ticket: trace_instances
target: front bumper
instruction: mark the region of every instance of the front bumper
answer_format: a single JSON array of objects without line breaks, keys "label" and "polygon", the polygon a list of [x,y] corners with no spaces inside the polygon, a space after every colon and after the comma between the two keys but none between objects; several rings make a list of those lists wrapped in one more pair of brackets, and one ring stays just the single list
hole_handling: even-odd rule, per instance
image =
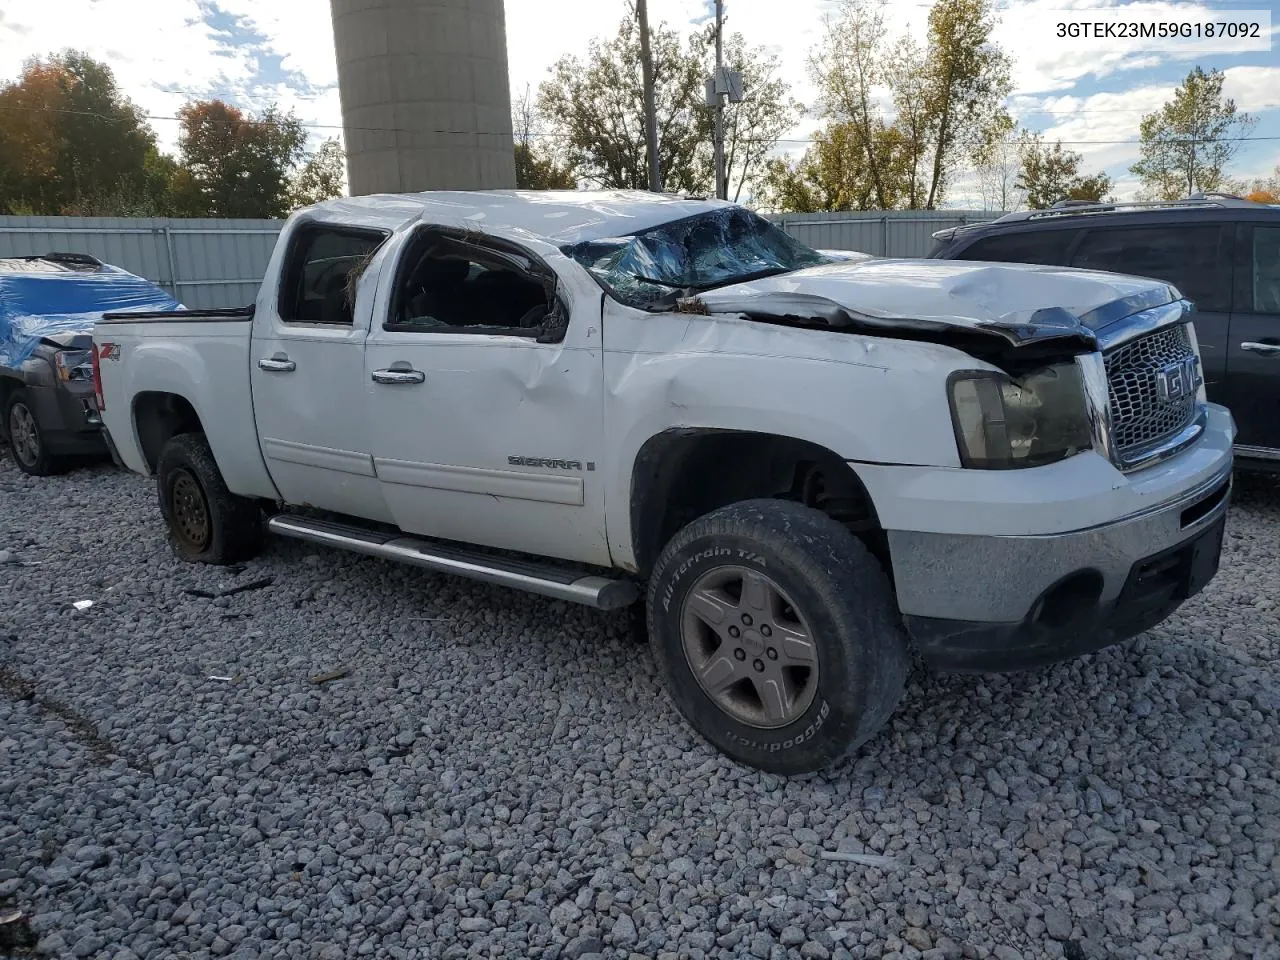
[{"label": "front bumper", "polygon": [[31,400],[34,414],[50,452],[59,455],[82,455],[103,453],[106,449],[101,433],[101,421],[94,398],[93,384],[84,380],[54,385],[31,385],[26,388]]},{"label": "front bumper", "polygon": [[[1231,489],[1233,424],[1224,410],[1213,411],[1214,429],[1185,452],[1162,465],[1126,477],[1115,471],[1105,485],[1061,488],[1044,477],[1039,488],[1049,522],[1064,518],[1057,495],[1087,502],[1086,517],[1097,505],[1087,501],[1141,493],[1146,502],[1116,519],[1050,532],[968,532],[888,528],[887,537],[899,607],[925,661],[938,669],[968,671],[1020,669],[1067,658],[1124,640],[1160,622],[1207,583],[1216,572]],[[1008,506],[1020,527],[1032,519],[1027,513],[1037,492],[1033,469],[1025,473],[1032,486]],[[995,484],[1010,482],[1009,472]]]}]

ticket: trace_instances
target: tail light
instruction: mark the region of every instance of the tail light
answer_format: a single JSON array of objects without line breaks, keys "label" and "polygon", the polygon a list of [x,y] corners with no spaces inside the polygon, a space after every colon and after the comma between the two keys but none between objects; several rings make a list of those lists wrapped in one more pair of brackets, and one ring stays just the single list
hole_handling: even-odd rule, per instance
[{"label": "tail light", "polygon": [[92,349],[92,371],[95,401],[100,412],[105,410],[105,401],[102,384],[101,372],[99,358],[99,347],[95,342]]}]

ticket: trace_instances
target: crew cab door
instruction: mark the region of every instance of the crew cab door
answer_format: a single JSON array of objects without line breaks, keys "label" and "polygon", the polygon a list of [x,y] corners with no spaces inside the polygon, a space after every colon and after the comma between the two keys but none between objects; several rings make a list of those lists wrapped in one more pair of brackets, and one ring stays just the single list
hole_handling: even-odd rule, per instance
[{"label": "crew cab door", "polygon": [[250,352],[252,397],[260,447],[271,478],[287,504],[310,506],[376,520],[390,520],[375,474],[364,405],[364,350],[375,292],[377,271],[361,276],[367,259],[387,238],[384,232],[322,223],[305,223],[293,229],[283,261],[277,269],[278,289],[264,289],[260,295]]},{"label": "crew cab door", "polygon": [[374,467],[395,523],[405,532],[602,565],[610,563],[604,527],[603,472],[596,469],[602,442],[602,365],[599,300],[560,291],[555,273],[537,256],[508,242],[424,226],[406,240],[388,297],[379,298],[379,311],[365,349],[365,388]]},{"label": "crew cab door", "polygon": [[1243,454],[1280,460],[1280,225],[1246,223],[1239,226],[1236,293],[1231,317],[1227,368],[1227,403],[1236,421],[1239,447],[1260,449],[1238,451]]}]

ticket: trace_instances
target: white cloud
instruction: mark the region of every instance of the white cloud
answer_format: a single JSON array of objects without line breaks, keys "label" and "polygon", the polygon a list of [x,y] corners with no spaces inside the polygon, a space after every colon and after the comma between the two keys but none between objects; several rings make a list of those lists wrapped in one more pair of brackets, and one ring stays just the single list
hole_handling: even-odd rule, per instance
[{"label": "white cloud", "polygon": [[[148,114],[170,116],[189,96],[165,90],[200,90],[236,86],[247,81],[254,73],[250,52],[227,47],[215,31],[203,22],[197,0],[62,0],[56,3],[34,1],[7,5],[0,17],[0,78],[17,77],[25,60],[71,47],[108,62],[122,90]],[[171,148],[176,139],[176,123],[154,121],[163,146]]]}]

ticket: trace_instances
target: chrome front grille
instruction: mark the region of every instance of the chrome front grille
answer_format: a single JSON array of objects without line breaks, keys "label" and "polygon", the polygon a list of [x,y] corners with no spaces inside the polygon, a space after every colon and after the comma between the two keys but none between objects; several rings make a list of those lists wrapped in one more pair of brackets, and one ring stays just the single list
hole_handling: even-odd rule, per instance
[{"label": "chrome front grille", "polygon": [[1136,459],[1147,449],[1183,430],[1195,419],[1200,378],[1198,361],[1186,324],[1176,324],[1123,344],[1107,353],[1104,358],[1108,381],[1112,436],[1115,449],[1122,460]]}]

